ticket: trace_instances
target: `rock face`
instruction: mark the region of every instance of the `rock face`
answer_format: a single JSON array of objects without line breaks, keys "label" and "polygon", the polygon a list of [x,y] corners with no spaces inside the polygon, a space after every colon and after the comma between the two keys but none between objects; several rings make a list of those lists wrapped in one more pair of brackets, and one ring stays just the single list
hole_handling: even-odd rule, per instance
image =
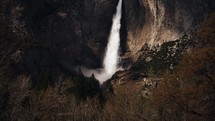
[{"label": "rock face", "polygon": [[10,27],[13,32],[19,37],[32,36],[39,40],[46,46],[50,49],[52,56],[57,61],[68,68],[72,67],[75,65],[82,65],[86,66],[90,68],[96,68],[102,66],[102,61],[104,52],[106,47],[110,29],[112,22],[112,17],[115,12],[115,8],[118,1],[116,0],[78,0],[80,1],[70,0],[36,0],[28,1],[24,0],[20,0],[15,2],[8,2],[8,4],[12,4],[8,9],[7,21],[9,20]]},{"label": "rock face", "polygon": [[[45,45],[48,48],[52,58],[58,62],[63,67],[71,69],[78,65],[83,65],[89,68],[98,68],[102,66],[102,61],[111,27],[112,21],[112,17],[115,11],[118,0],[41,0],[20,0],[14,1],[8,0],[8,7],[5,8],[5,19],[8,23],[9,27],[17,36],[21,37],[30,36],[35,38]],[[190,34],[205,15],[214,9],[214,1],[210,0],[123,0],[123,11],[121,35],[121,50],[122,54],[126,54],[131,58],[138,58],[138,52],[143,46],[146,43],[153,45],[181,38],[185,34]]]},{"label": "rock face", "polygon": [[209,13],[214,10],[215,2],[210,0],[124,0],[125,4],[125,11],[127,16],[126,20],[128,35],[128,47],[130,50],[133,57],[135,57],[138,51],[142,48],[145,43],[152,45],[160,44],[180,38],[186,34],[190,35],[201,20]]}]

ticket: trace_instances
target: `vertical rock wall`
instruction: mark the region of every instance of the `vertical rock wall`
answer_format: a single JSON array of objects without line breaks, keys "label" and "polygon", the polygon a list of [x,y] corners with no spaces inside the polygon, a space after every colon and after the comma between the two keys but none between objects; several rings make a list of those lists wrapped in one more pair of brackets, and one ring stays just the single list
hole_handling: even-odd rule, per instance
[{"label": "vertical rock wall", "polygon": [[[9,3],[4,7],[5,9],[4,17],[6,21],[5,24],[9,26],[14,34],[20,37],[29,36],[35,38],[47,47],[51,54],[51,57],[63,66],[71,69],[74,65],[83,65],[92,68],[97,68],[102,66],[102,62],[112,22],[112,18],[115,11],[118,0],[29,0],[19,0],[15,1],[9,0],[4,1]],[[161,44],[165,42],[174,40],[181,37],[185,34],[190,34],[202,19],[204,17],[210,12],[214,10],[214,0],[123,0],[123,10],[121,36],[121,47],[122,53],[129,57],[134,58],[138,58],[138,52],[146,42],[151,45]]]},{"label": "vertical rock wall", "polygon": [[153,45],[161,44],[165,42],[174,40],[181,37],[185,34],[189,35],[207,14],[214,10],[214,2],[210,0],[124,0],[125,4],[125,9],[127,18],[128,38],[128,46],[133,57],[137,56],[138,51],[142,48],[145,43]]}]

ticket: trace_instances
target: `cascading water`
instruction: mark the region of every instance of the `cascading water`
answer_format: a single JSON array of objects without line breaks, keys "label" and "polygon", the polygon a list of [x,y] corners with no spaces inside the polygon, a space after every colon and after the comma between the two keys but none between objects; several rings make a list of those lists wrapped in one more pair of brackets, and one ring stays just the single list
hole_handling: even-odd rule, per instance
[{"label": "cascading water", "polygon": [[121,14],[122,0],[119,0],[119,2],[117,6],[117,11],[113,18],[113,22],[110,35],[109,38],[109,40],[105,56],[103,64],[104,64],[104,71],[108,74],[112,76],[118,69],[119,54],[118,49],[119,51],[120,41],[120,35],[121,19]]},{"label": "cascading water", "polygon": [[119,61],[119,56],[120,38],[120,29],[121,25],[122,7],[122,0],[119,0],[116,10],[116,14],[113,17],[112,21],[113,21],[111,29],[107,47],[103,62],[103,67],[105,68],[98,70],[91,70],[82,68],[82,71],[84,75],[89,77],[90,76],[93,74],[94,74],[96,79],[97,79],[102,83],[111,78],[114,73],[119,70],[120,70],[119,65],[118,67]]}]

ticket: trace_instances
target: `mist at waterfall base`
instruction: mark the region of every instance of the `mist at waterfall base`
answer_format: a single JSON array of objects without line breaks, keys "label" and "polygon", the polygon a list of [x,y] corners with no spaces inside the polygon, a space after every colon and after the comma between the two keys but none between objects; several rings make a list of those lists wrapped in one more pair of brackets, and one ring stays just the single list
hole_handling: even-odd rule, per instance
[{"label": "mist at waterfall base", "polygon": [[121,23],[122,10],[121,12],[122,6],[122,0],[119,0],[116,10],[116,13],[113,17],[112,21],[113,21],[110,34],[108,41],[108,43],[105,54],[103,62],[103,67],[104,68],[95,70],[89,69],[82,67],[81,70],[84,75],[88,77],[92,76],[93,73],[95,77],[101,84],[112,77],[117,71],[122,70],[121,66],[120,68],[119,65],[120,56],[119,58],[120,37],[120,33]]}]

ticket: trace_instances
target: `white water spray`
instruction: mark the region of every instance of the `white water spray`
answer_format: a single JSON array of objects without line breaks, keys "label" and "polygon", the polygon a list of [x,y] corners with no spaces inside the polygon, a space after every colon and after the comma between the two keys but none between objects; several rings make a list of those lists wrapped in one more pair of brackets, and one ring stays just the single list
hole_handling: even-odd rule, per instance
[{"label": "white water spray", "polygon": [[102,83],[111,78],[114,73],[119,70],[120,70],[119,65],[118,67],[119,61],[119,56],[120,38],[120,29],[121,25],[122,7],[122,0],[119,0],[116,10],[116,14],[113,17],[113,21],[110,34],[108,41],[108,43],[106,51],[104,58],[103,63],[104,68],[99,70],[91,70],[84,68],[82,68],[82,71],[84,75],[89,77],[90,76],[93,74],[94,74],[96,79],[97,79]]},{"label": "white water spray", "polygon": [[109,38],[109,40],[105,56],[103,64],[104,64],[104,70],[107,74],[112,75],[118,70],[119,53],[118,50],[119,52],[120,40],[120,35],[121,19],[121,14],[122,0],[119,0],[119,2],[117,6],[117,11],[115,16],[114,14],[113,21],[113,22],[110,35]]}]

